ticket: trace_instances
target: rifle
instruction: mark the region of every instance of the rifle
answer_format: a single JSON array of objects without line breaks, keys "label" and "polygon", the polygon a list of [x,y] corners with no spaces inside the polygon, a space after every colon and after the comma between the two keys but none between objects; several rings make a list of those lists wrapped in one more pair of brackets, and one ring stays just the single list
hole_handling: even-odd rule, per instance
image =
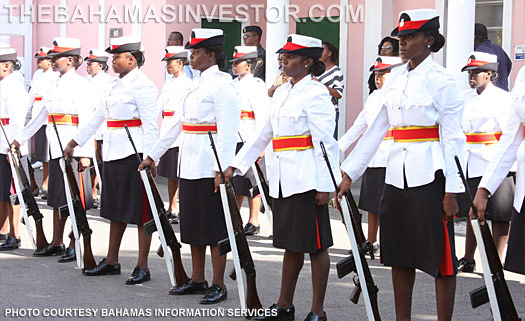
[{"label": "rifle", "polygon": [[[36,249],[39,250],[48,245],[43,228],[42,220],[43,216],[40,211],[37,203],[31,190],[29,181],[23,168],[20,168],[20,159],[17,154],[10,151],[10,162],[13,173],[13,179],[18,178],[22,184],[21,194],[23,201],[23,213],[25,210],[27,217],[32,216],[35,222],[36,232]],[[18,192],[21,190],[17,180],[15,182],[17,193],[11,201],[14,206],[20,203]],[[0,123],[4,136],[9,146],[9,141],[4,127],[2,123]],[[22,219],[22,223],[26,224],[24,219]]]},{"label": "rifle", "polygon": [[[59,208],[59,213],[61,218],[66,218],[70,215],[73,230],[73,234],[69,234],[70,239],[75,239],[75,243],[77,260],[77,266],[82,269],[82,271],[96,267],[97,265],[92,252],[91,241],[92,230],[90,229],[86,214],[86,211],[82,204],[80,192],[71,162],[72,156],[65,160],[64,152],[55,120],[54,115],[51,115],[52,122],[55,130],[62,155],[60,160],[60,164],[63,174],[67,204]],[[82,255],[82,250],[80,247],[79,234],[82,234],[84,250],[84,255]],[[83,268],[80,261],[83,256]]]},{"label": "rifle", "polygon": [[273,214],[271,206],[271,199],[269,195],[269,187],[266,181],[263,173],[257,161],[252,166],[252,170],[254,173],[255,178],[260,191],[261,196],[263,205],[261,212],[266,213],[271,228],[273,223],[272,216]]},{"label": "rifle", "polygon": [[[160,257],[164,257],[166,262],[170,280],[173,286],[180,286],[189,279],[183,267],[180,250],[181,246],[177,239],[167,216],[167,213],[155,183],[149,167],[139,172],[141,176],[148,199],[151,210],[153,214],[153,218],[144,224],[146,234],[150,235],[157,230],[161,241],[161,245],[157,253]],[[128,136],[128,138],[132,145],[139,164],[143,161],[138,153],[131,135],[126,124],[124,127]],[[168,247],[171,249],[173,259],[164,255]]]},{"label": "rifle", "polygon": [[495,321],[521,321],[515,308],[511,295],[504,277],[503,268],[488,224],[481,225],[477,216],[477,211],[474,205],[473,198],[462,169],[458,156],[454,156],[460,177],[466,190],[466,194],[472,208],[473,214],[473,218],[471,222],[477,243],[480,249],[480,253],[483,270],[485,285],[470,292],[471,306],[475,308],[488,302],[490,303],[493,316]]},{"label": "rifle", "polygon": [[[220,189],[228,235],[228,239],[219,241],[219,255],[225,255],[231,248],[233,255],[234,265],[237,277],[236,277],[241,305],[241,309],[261,309],[262,305],[259,299],[256,287],[256,272],[255,267],[244,231],[242,220],[233,188],[231,184],[226,187],[225,179],[211,132],[208,131],[210,141],[221,175],[221,180]],[[244,287],[240,268],[244,269],[247,280],[247,285],[246,302],[244,299]]]},{"label": "rifle", "polygon": [[[361,224],[361,216],[352,195],[349,191],[343,194],[342,202],[340,203],[339,210],[344,219],[347,232],[349,236],[352,249],[352,254],[347,258],[337,263],[337,269],[338,277],[341,278],[351,272],[357,272],[353,279],[355,287],[351,295],[350,299],[354,304],[358,303],[360,293],[363,292],[365,300],[365,304],[368,320],[372,321],[376,320],[381,321],[378,308],[377,297],[378,289],[374,282],[364,254],[368,252],[373,260],[373,250],[370,244],[366,239],[363,232]],[[334,185],[337,192],[337,185],[323,142],[319,142]],[[361,286],[364,279],[365,287]],[[358,252],[358,256],[353,254]]]}]

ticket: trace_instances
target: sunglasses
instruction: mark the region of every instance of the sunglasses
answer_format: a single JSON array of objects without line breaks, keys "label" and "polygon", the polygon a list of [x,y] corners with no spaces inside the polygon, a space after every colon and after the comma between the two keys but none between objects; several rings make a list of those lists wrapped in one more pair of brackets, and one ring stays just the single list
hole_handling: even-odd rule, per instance
[{"label": "sunglasses", "polygon": [[244,39],[248,39],[250,37],[257,36],[255,35],[243,35],[242,39],[243,38]]},{"label": "sunglasses", "polygon": [[379,49],[384,50],[382,49],[387,50],[392,50],[393,49],[392,46],[385,46],[387,47],[382,47]]}]

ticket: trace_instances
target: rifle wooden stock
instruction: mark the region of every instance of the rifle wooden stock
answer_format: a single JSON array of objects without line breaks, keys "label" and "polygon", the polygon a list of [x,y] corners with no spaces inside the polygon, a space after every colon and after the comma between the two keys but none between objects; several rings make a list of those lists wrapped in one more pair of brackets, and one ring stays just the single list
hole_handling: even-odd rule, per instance
[{"label": "rifle wooden stock", "polygon": [[26,209],[28,216],[32,216],[35,222],[36,232],[36,246],[37,250],[41,249],[48,244],[43,228],[42,220],[43,216],[40,211],[37,203],[31,190],[29,180],[28,180],[24,170],[20,168],[20,160],[16,154],[17,153],[12,153],[14,161],[15,159],[14,167],[22,184],[22,196],[26,205]]},{"label": "rifle wooden stock", "polygon": [[[162,229],[166,240],[166,245],[171,249],[174,265],[174,274],[177,286],[181,285],[189,278],[185,271],[182,261],[180,249],[182,246],[177,239],[167,215],[162,199],[149,169],[146,169],[148,179],[159,217]],[[162,258],[165,254],[161,245],[156,253]],[[153,228],[156,224],[152,224]]]},{"label": "rifle wooden stock", "polygon": [[[500,310],[501,318],[504,321],[519,321],[521,320],[518,315],[505,279],[502,264],[500,260],[499,255],[490,230],[487,223],[483,224],[484,225],[479,224],[483,243],[484,245],[487,258],[496,294],[497,304]],[[474,308],[483,304],[489,302],[486,286],[470,291],[471,304]],[[470,190],[460,162],[458,156],[454,156],[460,177],[466,190],[465,192],[469,201],[475,218],[477,218],[477,210],[474,204],[473,198]]]},{"label": "rifle wooden stock", "polygon": [[85,208],[82,204],[80,192],[72,165],[70,161],[66,161],[66,172],[72,196],[73,205],[75,218],[76,218],[77,228],[83,239],[83,264],[84,266],[83,271],[96,267],[97,265],[92,252],[91,241],[92,230],[90,229]]},{"label": "rifle wooden stock", "polygon": [[[226,185],[227,200],[230,211],[230,215],[235,235],[235,239],[238,251],[240,264],[245,273],[247,280],[246,307],[249,309],[261,309],[262,305],[258,296],[256,285],[256,274],[255,267],[244,231],[243,224],[234,190],[231,184]],[[224,176],[213,138],[212,133],[208,131],[210,141],[222,178],[222,183],[225,183]],[[236,278],[235,273],[232,277]]]},{"label": "rifle wooden stock", "polygon": [[[357,243],[358,253],[361,263],[365,279],[364,282],[365,286],[370,298],[370,303],[373,315],[375,320],[379,321],[381,320],[378,307],[377,298],[378,288],[375,284],[367,262],[365,256],[365,252],[369,252],[371,258],[374,258],[372,247],[365,237],[361,225],[361,215],[350,191],[344,193],[347,204],[349,210],[351,225]],[[357,270],[356,263],[353,257],[342,260],[338,264],[338,276],[340,268],[342,277],[345,271],[353,268]],[[324,146],[324,142],[320,142],[320,146],[334,186],[337,194],[338,187],[331,166],[329,159]],[[357,304],[361,290],[361,281],[356,273],[354,280],[355,287],[351,295],[350,300],[355,304]],[[341,205],[337,207],[343,219],[344,216]],[[351,239],[351,243],[353,238],[349,235]],[[349,222],[342,221],[346,224]],[[352,253],[352,255],[356,255],[356,253]],[[337,197],[335,199],[337,203]]]}]

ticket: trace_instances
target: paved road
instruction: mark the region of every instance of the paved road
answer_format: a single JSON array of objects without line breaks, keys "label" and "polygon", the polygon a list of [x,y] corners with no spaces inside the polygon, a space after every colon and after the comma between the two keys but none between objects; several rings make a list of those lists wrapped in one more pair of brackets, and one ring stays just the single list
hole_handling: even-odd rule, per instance
[{"label": "paved road", "polygon": [[[197,310],[208,307],[198,304],[200,295],[180,296],[171,296],[167,294],[170,284],[164,260],[156,255],[155,251],[160,243],[156,236],[152,242],[150,259],[151,281],[141,285],[128,286],[123,283],[135,266],[137,254],[136,228],[130,225],[124,235],[120,255],[123,275],[92,277],[82,276],[74,263],[59,264],[56,257],[37,258],[31,257],[32,249],[25,230],[21,225],[22,248],[11,252],[0,252],[0,290],[4,293],[0,297],[0,319],[20,319],[20,316],[38,313],[34,320],[62,318],[68,320],[76,319],[73,313],[91,313],[92,320],[121,320],[166,319],[162,313],[174,320],[240,320],[244,318],[231,316],[240,306],[235,282],[227,278],[228,300],[208,310]],[[331,208],[331,222],[334,238],[334,246],[330,249],[331,265],[328,289],[326,294],[325,309],[330,320],[366,320],[365,308],[362,300],[356,305],[347,300],[353,288],[352,278],[337,279],[335,264],[346,256],[349,248],[348,238],[338,213]],[[248,238],[257,270],[257,285],[264,308],[276,302],[279,294],[282,251],[273,247],[268,235],[270,231],[266,216],[261,215],[260,221],[262,228],[260,235]],[[454,320],[468,321],[492,320],[488,304],[473,310],[469,302],[469,292],[483,284],[481,272],[477,270],[475,274],[460,274],[458,278]],[[434,293],[434,280],[426,274],[418,272],[413,299],[413,320],[437,320]],[[382,320],[395,320],[394,303],[390,269],[381,265],[377,260],[368,261],[375,281],[380,289],[379,304]],[[310,263],[307,255],[303,269],[300,275],[294,300],[297,320],[303,320],[309,311],[311,300]],[[90,210],[87,215],[93,232],[92,238],[93,252],[97,261],[106,255],[109,227],[107,220],[100,218],[98,210]],[[525,277],[507,272],[506,277],[520,316],[525,318]],[[52,213],[43,200],[37,199],[44,215],[44,226],[47,237],[51,239],[52,225]],[[456,223],[456,245],[458,256],[464,253],[465,223]],[[186,272],[191,275],[191,263],[189,245],[182,245],[182,255]],[[158,185],[165,201],[167,198],[167,187],[162,179],[158,179]],[[211,260],[208,254],[206,269],[206,277],[211,280]],[[202,315],[196,317],[180,316],[180,313],[189,312]],[[246,221],[248,213],[247,206],[240,211]],[[203,316],[224,313],[225,317]],[[227,271],[234,266],[229,258]],[[42,172],[36,170],[38,182]],[[139,317],[126,317],[135,312]],[[358,187],[356,183],[354,194],[358,195]],[[173,225],[177,234],[179,230],[178,225]],[[365,215],[363,229],[367,230]]]}]

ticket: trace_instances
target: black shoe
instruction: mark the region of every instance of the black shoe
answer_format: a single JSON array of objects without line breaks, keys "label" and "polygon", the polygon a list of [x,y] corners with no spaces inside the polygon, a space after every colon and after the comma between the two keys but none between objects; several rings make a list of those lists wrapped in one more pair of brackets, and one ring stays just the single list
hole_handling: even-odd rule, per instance
[{"label": "black shoe", "polygon": [[93,209],[97,209],[99,207],[100,203],[100,202],[98,198],[94,198],[93,201],[92,207]]},{"label": "black shoe", "polygon": [[40,191],[39,187],[38,189],[37,187],[34,191],[33,189],[33,193],[32,191],[34,197],[37,197],[39,195]]},{"label": "black shoe", "polygon": [[47,200],[46,199],[48,198],[47,194],[47,190],[42,189],[40,192],[41,192],[41,199]]},{"label": "black shoe", "polygon": [[76,256],[75,249],[71,248],[68,247],[65,251],[65,253],[59,258],[58,262],[61,263],[69,262],[74,261],[76,260]]},{"label": "black shoe", "polygon": [[8,234],[4,234],[0,233],[0,241],[4,241],[7,240],[8,236]]},{"label": "black shoe", "polygon": [[223,301],[227,299],[227,291],[226,287],[222,288],[217,285],[213,285],[207,289],[205,293],[204,297],[201,298],[200,303],[201,304],[214,304]]},{"label": "black shoe", "polygon": [[8,235],[7,239],[4,243],[0,245],[0,251],[5,251],[14,250],[19,248],[21,242],[20,238],[18,238]]},{"label": "black shoe", "polygon": [[170,223],[173,224],[179,224],[179,214],[177,213],[170,213],[169,219],[170,217]]},{"label": "black shoe", "polygon": [[60,255],[64,254],[65,249],[65,245],[55,246],[48,244],[48,245],[43,247],[42,249],[38,250],[33,253],[33,256],[47,256]]},{"label": "black shoe", "polygon": [[149,270],[144,271],[144,270],[137,266],[132,273],[132,275],[126,280],[125,284],[130,285],[142,283],[151,280],[151,275]]},{"label": "black shoe", "polygon": [[270,312],[268,316],[260,316],[255,318],[254,320],[261,321],[293,321],[294,319],[295,308],[294,308],[293,304],[289,307],[285,309],[282,308],[277,305],[278,304],[274,304],[268,308],[272,311]]},{"label": "black shoe", "polygon": [[249,222],[245,225],[244,230],[244,234],[248,236],[249,235],[254,235],[258,234],[260,230],[260,226],[256,226],[253,224]]},{"label": "black shoe", "polygon": [[309,313],[304,321],[327,321],[327,319],[326,312],[323,311],[325,315],[322,317],[321,317],[316,314],[312,312]]},{"label": "black shoe", "polygon": [[197,283],[190,279],[185,280],[180,286],[175,286],[170,288],[169,293],[171,295],[176,295],[197,294],[204,294],[208,288],[208,284],[207,281],[205,281]]},{"label": "black shoe", "polygon": [[463,257],[458,262],[458,272],[473,273],[476,265],[475,260],[469,261]]},{"label": "black shoe", "polygon": [[95,267],[96,268],[85,270],[83,273],[84,275],[89,276],[110,275],[116,275],[121,273],[121,267],[119,263],[117,263],[113,265],[107,263],[105,258]]}]

